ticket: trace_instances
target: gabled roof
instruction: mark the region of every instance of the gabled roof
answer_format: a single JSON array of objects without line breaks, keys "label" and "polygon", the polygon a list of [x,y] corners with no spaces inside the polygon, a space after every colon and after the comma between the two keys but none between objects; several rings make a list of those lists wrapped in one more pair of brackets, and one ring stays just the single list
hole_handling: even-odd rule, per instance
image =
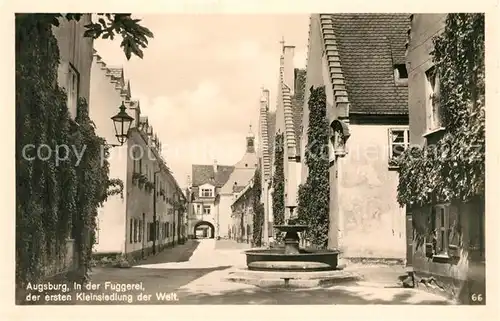
[{"label": "gabled roof", "polygon": [[407,102],[408,98],[407,86],[396,85],[394,77],[394,64],[404,64],[405,44],[409,22],[409,14],[352,14],[341,14],[321,15],[331,17],[333,28],[333,33],[338,44],[341,68],[345,79],[350,105],[349,113],[376,114],[408,114]]},{"label": "gabled roof", "polygon": [[233,186],[233,192],[238,193],[245,189],[245,186]]},{"label": "gabled roof", "polygon": [[267,120],[268,122],[268,132],[269,152],[271,164],[271,169],[273,165],[274,155],[274,147],[276,132],[276,112],[268,112]]},{"label": "gabled roof", "polygon": [[284,142],[285,146],[292,149],[294,153],[297,152],[297,138],[295,134],[294,114],[293,111],[292,101],[290,93],[290,88],[284,83],[282,83],[283,106],[285,123]]},{"label": "gabled roof", "polygon": [[194,187],[202,185],[208,183],[215,185],[217,187],[221,187],[225,185],[234,169],[234,166],[217,165],[217,172],[214,171],[214,165],[192,165],[192,186]]},{"label": "gabled roof", "polygon": [[254,176],[256,168],[254,167],[252,168],[235,168],[234,170],[230,175],[226,183],[220,190],[220,194],[229,194],[233,193],[236,187],[245,187],[248,183]]},{"label": "gabled roof", "polygon": [[238,188],[237,194],[234,199],[232,203],[232,206],[236,205],[241,199],[242,201],[242,197],[246,195],[249,195],[249,193],[254,185],[254,181],[252,180],[250,180],[247,185],[242,187]]}]

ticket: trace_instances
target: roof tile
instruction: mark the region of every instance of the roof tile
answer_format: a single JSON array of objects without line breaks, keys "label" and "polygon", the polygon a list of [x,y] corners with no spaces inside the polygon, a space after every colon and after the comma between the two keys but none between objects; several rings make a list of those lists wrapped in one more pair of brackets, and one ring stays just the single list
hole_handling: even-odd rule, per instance
[{"label": "roof tile", "polygon": [[215,185],[217,187],[221,187],[225,185],[234,169],[234,166],[217,165],[217,172],[214,171],[214,165],[192,165],[192,186],[199,186],[208,183]]},{"label": "roof tile", "polygon": [[379,114],[408,114],[407,104],[408,96],[407,86],[396,85],[394,78],[394,64],[404,64],[405,45],[409,23],[409,14],[330,14],[338,46],[342,70],[344,76],[351,105],[350,113]]}]

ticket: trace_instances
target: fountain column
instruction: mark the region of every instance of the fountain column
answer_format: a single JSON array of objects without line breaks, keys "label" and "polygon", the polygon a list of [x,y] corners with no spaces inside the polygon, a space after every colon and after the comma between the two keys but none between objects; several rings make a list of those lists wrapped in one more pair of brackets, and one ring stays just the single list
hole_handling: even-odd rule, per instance
[{"label": "fountain column", "polygon": [[[284,242],[285,246],[284,251],[285,254],[298,254],[300,253],[299,248],[300,239],[297,231],[287,231],[284,238]],[[296,217],[293,212],[295,206],[288,206],[290,217],[287,223],[287,225],[291,225],[291,226],[295,225]]]}]

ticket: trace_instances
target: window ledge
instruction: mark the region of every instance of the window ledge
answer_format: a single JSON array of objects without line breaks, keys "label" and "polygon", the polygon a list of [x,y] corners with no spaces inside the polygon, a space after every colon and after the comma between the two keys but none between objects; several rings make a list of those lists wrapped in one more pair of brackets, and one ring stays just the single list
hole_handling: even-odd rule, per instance
[{"label": "window ledge", "polygon": [[422,136],[427,138],[427,137],[437,133],[443,132],[445,129],[445,127],[438,127],[438,128],[426,131]]},{"label": "window ledge", "polygon": [[451,258],[448,254],[444,254],[445,253],[441,254],[435,254],[432,256],[432,260],[435,262],[440,263],[446,263],[450,261],[451,259]]},{"label": "window ledge", "polygon": [[334,153],[335,156],[343,157],[347,155],[347,152],[344,150],[335,150]]}]

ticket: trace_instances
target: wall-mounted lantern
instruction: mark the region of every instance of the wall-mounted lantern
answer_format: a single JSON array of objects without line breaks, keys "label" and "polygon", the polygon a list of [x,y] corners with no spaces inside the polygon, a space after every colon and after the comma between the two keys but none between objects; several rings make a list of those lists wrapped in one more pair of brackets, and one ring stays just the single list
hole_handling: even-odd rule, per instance
[{"label": "wall-mounted lantern", "polygon": [[120,145],[112,145],[115,146],[122,146],[126,141],[128,137],[128,132],[130,128],[132,121],[135,119],[126,113],[126,108],[123,101],[120,107],[119,106],[120,111],[114,116],[110,118],[113,120],[115,131],[115,135]]}]

